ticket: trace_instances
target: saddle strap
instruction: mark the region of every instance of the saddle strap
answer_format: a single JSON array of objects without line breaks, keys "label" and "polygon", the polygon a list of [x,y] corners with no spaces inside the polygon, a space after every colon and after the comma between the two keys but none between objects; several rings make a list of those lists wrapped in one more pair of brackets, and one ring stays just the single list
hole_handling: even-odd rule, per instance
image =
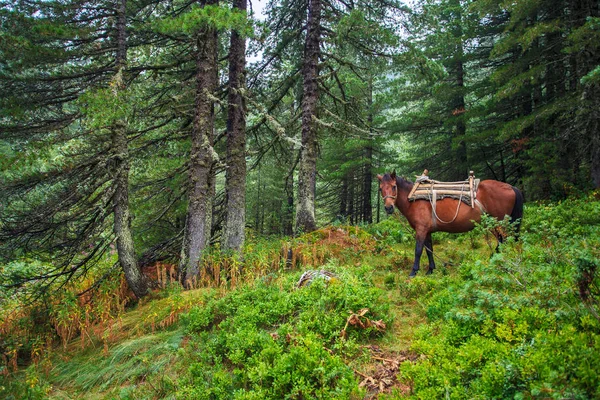
[{"label": "saddle strap", "polygon": [[485,208],[481,202],[477,199],[475,199],[473,203],[477,206],[482,214],[486,213],[487,212]]}]

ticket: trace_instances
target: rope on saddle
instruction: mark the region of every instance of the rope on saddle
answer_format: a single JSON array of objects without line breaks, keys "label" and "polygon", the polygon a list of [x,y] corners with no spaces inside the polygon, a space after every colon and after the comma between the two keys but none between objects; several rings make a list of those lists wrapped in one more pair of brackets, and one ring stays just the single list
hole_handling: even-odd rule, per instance
[{"label": "rope on saddle", "polygon": [[438,221],[445,224],[449,224],[455,221],[458,215],[460,207],[462,203],[462,198],[464,190],[464,184],[462,188],[461,186],[461,192],[458,203],[455,215],[454,216],[451,221],[445,221],[440,218],[437,213],[436,209],[436,205],[437,197],[436,190],[430,190],[429,193],[430,193],[429,200],[432,207],[433,214]]}]

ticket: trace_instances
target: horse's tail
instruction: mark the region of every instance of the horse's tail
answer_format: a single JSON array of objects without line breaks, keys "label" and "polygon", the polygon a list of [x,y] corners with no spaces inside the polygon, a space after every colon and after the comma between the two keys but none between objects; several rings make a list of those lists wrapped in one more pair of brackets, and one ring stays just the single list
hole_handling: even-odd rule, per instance
[{"label": "horse's tail", "polygon": [[517,188],[513,186],[513,189],[515,193],[515,203],[512,210],[510,217],[511,223],[515,224],[515,228],[516,238],[518,239],[523,215],[524,197],[521,191]]}]

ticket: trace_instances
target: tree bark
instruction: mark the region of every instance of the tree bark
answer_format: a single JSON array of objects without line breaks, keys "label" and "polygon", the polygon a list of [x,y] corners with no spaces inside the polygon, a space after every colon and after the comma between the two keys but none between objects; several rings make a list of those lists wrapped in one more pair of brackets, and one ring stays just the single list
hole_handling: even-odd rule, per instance
[{"label": "tree bark", "polygon": [[147,294],[149,289],[149,281],[142,273],[137,263],[133,237],[130,224],[131,220],[129,205],[128,181],[129,173],[129,165],[128,150],[126,132],[126,125],[124,121],[118,120],[112,125],[112,135],[114,156],[113,157],[113,165],[115,173],[113,180],[113,184],[115,188],[115,193],[113,199],[114,225],[114,231],[117,242],[117,252],[119,261],[129,287],[138,298],[140,298]]},{"label": "tree bark", "polygon": [[[245,238],[245,194],[246,172],[245,147],[246,140],[245,135],[246,122],[245,117],[245,103],[243,93],[245,86],[245,38],[233,29],[231,34],[229,56],[229,80],[227,134],[226,207],[226,220],[224,232],[223,248],[241,254]],[[247,5],[246,0],[234,0],[233,7],[245,12]]]},{"label": "tree bark", "polygon": [[[196,84],[195,107],[194,118],[191,136],[191,148],[189,172],[188,207],[180,267],[180,278],[185,287],[192,287],[199,274],[199,265],[204,251],[209,244],[212,218],[213,172],[213,164],[216,159],[216,154],[213,149],[214,109],[213,101],[217,82],[216,54],[217,50],[217,34],[215,29],[209,26],[203,26],[197,34]],[[201,1],[200,5],[216,4],[216,1]]]},{"label": "tree bark", "polygon": [[348,182],[348,177],[344,176],[342,179],[342,184],[340,192],[339,205],[339,213],[340,219],[342,223],[347,223],[347,204]]},{"label": "tree bark", "polygon": [[[592,102],[593,106],[589,109],[590,115],[588,118],[589,123],[588,128],[590,133],[591,149],[591,178],[595,188],[600,188],[600,135],[598,123],[600,116],[598,110],[600,106],[600,102],[597,98]],[[597,87],[595,91],[596,96],[600,96],[600,91]],[[589,90],[593,92],[595,90]]]},{"label": "tree bark", "polygon": [[302,150],[299,171],[298,197],[296,217],[296,232],[310,232],[316,229],[315,207],[316,187],[316,174],[317,142],[316,127],[314,121],[316,114],[318,98],[318,65],[320,50],[320,38],[321,0],[309,0],[307,31],[304,49],[303,81],[302,116]]},{"label": "tree bark", "polygon": [[456,169],[453,179],[458,180],[466,179],[468,175],[468,168],[467,151],[465,139],[466,131],[466,126],[464,116],[465,110],[464,87],[464,76],[463,51],[462,40],[461,40],[459,52],[460,59],[458,60],[456,73],[458,92],[455,101],[455,109],[457,121],[455,127],[455,141],[456,149],[455,153]]},{"label": "tree bark", "polygon": [[354,177],[352,174],[349,176],[349,180],[347,192],[347,214],[349,217],[350,224],[353,225],[355,224],[355,209],[354,204],[355,200],[354,195]]},{"label": "tree bark", "polygon": [[261,232],[260,228],[261,224],[260,223],[261,209],[263,206],[261,200],[261,169],[260,164],[258,167],[256,199],[255,220],[255,231],[260,234]]},{"label": "tree bark", "polygon": [[367,223],[372,223],[372,209],[371,192],[373,176],[372,168],[373,152],[373,148],[371,143],[371,139],[369,139],[369,143],[365,151],[365,163],[363,181],[363,194],[362,208],[363,206],[362,215],[362,222]]},{"label": "tree bark", "polygon": [[[129,204],[129,158],[127,138],[127,125],[124,120],[120,119],[113,123],[111,128],[113,153],[112,164],[114,171],[113,185],[115,193],[113,199],[114,224],[113,229],[116,238],[118,259],[129,287],[139,299],[149,292],[149,281],[142,273],[137,263],[133,235],[131,229],[131,220]],[[115,95],[125,88],[122,75],[125,67],[127,58],[126,27],[126,0],[117,0],[116,12],[117,16],[116,32],[117,46],[115,61]]]},{"label": "tree bark", "polygon": [[284,235],[289,236],[293,235],[293,221],[294,199],[294,171],[296,163],[297,154],[294,150],[293,146],[289,146],[288,167],[288,173],[285,179],[284,190],[287,201],[284,207],[282,218],[282,231]]},{"label": "tree bark", "polygon": [[452,101],[452,113],[455,120],[453,136],[454,158],[454,162],[453,171],[450,178],[452,180],[464,180],[468,175],[468,170],[467,151],[465,139],[466,132],[465,115],[465,101],[464,96],[465,90],[464,83],[465,79],[464,62],[463,28],[462,11],[460,1],[455,1],[453,5],[457,13],[454,22],[454,39],[457,40],[455,53],[452,58],[453,68],[455,72],[456,93]]},{"label": "tree bark", "polygon": [[367,141],[367,145],[365,149],[365,159],[363,181],[363,190],[362,197],[363,195],[362,208],[362,221],[369,224],[373,222],[372,213],[372,200],[371,192],[373,176],[373,172],[372,168],[373,164],[373,139],[372,135],[373,117],[373,79],[372,76],[369,80],[368,106],[369,108],[368,112],[369,134]]}]

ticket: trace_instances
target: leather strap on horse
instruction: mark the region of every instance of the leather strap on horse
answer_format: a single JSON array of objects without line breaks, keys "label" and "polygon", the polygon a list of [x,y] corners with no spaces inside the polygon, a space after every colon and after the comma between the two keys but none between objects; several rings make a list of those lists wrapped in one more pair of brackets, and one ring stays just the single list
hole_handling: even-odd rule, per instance
[{"label": "leather strap on horse", "polygon": [[460,207],[462,203],[462,191],[461,189],[461,194],[459,199],[458,204],[455,215],[454,216],[451,221],[445,221],[440,218],[437,214],[436,209],[437,195],[436,190],[431,190],[432,195],[430,198],[430,204],[431,202],[433,216],[435,217],[434,222],[435,226],[436,224],[435,219],[436,219],[442,223],[447,224],[449,224],[455,221],[458,215]]}]

